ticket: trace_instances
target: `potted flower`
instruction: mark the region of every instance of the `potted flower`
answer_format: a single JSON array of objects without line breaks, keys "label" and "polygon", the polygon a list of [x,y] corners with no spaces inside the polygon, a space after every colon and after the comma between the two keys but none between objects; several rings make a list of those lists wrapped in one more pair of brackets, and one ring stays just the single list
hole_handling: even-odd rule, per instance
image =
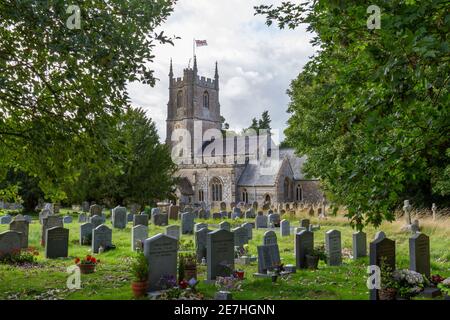
[{"label": "potted flower", "polygon": [[90,255],[88,255],[83,259],[81,259],[77,257],[75,260],[75,264],[80,268],[80,272],[83,274],[87,274],[94,273],[96,265],[101,261],[99,260],[98,260],[94,257]]},{"label": "potted flower", "polygon": [[318,264],[320,260],[324,261],[326,264],[327,259],[326,250],[325,252],[325,248],[322,244],[322,246],[315,247],[312,251],[307,254],[306,255],[306,265],[308,269],[312,269],[314,270],[318,268]]},{"label": "potted flower", "polygon": [[234,272],[234,276],[240,280],[243,280],[244,278],[245,273],[244,270],[239,269]]},{"label": "potted flower", "polygon": [[397,284],[398,291],[397,294],[397,298],[400,299],[408,300],[422,292],[424,288],[426,283],[426,279],[419,273],[411,270],[404,269],[400,270],[397,270],[392,273],[392,277]]},{"label": "potted flower", "polygon": [[137,298],[144,296],[146,294],[148,287],[148,264],[147,260],[145,256],[142,252],[138,252],[132,261],[131,268],[133,279],[132,285],[131,285],[134,296]]},{"label": "potted flower", "polygon": [[179,271],[178,273],[179,281],[183,280],[187,280],[187,281],[193,278],[197,278],[197,260],[196,254],[192,253],[183,253],[179,255]]},{"label": "potted flower", "polygon": [[450,300],[450,277],[438,284],[438,287],[445,296],[444,297],[445,300]]}]

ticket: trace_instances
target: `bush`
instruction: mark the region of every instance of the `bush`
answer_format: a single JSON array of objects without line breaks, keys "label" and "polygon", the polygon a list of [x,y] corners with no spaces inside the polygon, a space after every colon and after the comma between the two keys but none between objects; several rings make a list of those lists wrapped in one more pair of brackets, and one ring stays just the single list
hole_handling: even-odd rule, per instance
[{"label": "bush", "polygon": [[147,260],[145,256],[142,252],[138,252],[140,253],[137,253],[133,260],[131,264],[131,268],[132,274],[134,281],[138,282],[147,281],[148,277],[148,264]]}]

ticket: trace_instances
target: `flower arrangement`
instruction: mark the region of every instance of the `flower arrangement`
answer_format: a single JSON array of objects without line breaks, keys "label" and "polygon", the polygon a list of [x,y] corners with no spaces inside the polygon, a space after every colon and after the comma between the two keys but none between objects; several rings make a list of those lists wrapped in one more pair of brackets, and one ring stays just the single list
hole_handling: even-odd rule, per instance
[{"label": "flower arrangement", "polygon": [[171,289],[177,286],[177,284],[176,277],[173,275],[163,275],[158,282],[158,286],[165,290]]},{"label": "flower arrangement", "polygon": [[450,296],[450,278],[447,278],[438,284],[438,288],[442,291],[441,292],[448,296]]},{"label": "flower arrangement", "polygon": [[39,254],[38,250],[34,247],[30,247],[26,249],[20,249],[14,250],[11,252],[4,254],[3,255],[0,251],[0,255],[1,257],[0,262],[10,264],[14,264],[18,265],[25,264],[32,264],[36,262],[36,258]]},{"label": "flower arrangement", "polygon": [[138,252],[131,262],[131,271],[133,278],[134,282],[140,282],[147,281],[148,277],[148,262],[145,256],[142,252]]},{"label": "flower arrangement", "polygon": [[93,273],[97,264],[101,261],[88,254],[85,258],[81,259],[77,257],[75,260],[75,264],[79,267],[82,274],[86,274]]},{"label": "flower arrangement", "polygon": [[215,286],[220,290],[225,291],[229,291],[236,290],[240,289],[240,283],[239,279],[233,276],[223,277],[218,276],[216,279]]},{"label": "flower arrangement", "polygon": [[409,299],[419,294],[423,290],[426,283],[426,279],[419,273],[411,270],[403,269],[401,270],[397,270],[392,273],[392,277],[396,284],[398,291],[398,295],[402,298]]},{"label": "flower arrangement", "polygon": [[195,279],[197,276],[197,259],[196,254],[192,253],[188,252],[190,253],[180,253],[179,255],[178,274],[179,283],[182,287],[186,288],[187,286],[187,282],[182,284],[180,283],[183,281],[187,281],[193,278]]}]

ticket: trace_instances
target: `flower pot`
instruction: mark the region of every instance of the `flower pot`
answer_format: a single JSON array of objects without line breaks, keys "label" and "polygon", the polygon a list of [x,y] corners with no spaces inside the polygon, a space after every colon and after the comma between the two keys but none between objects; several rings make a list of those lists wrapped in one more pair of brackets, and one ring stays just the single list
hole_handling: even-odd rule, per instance
[{"label": "flower pot", "polygon": [[134,296],[134,297],[139,298],[145,296],[146,292],[147,294],[148,286],[148,281],[142,281],[138,282],[132,282],[132,285],[131,285]]},{"label": "flower pot", "polygon": [[243,271],[236,271],[236,275],[239,280],[243,280],[244,278],[244,276],[245,272]]},{"label": "flower pot", "polygon": [[95,271],[95,264],[78,264],[78,266],[80,269],[81,274],[87,274],[94,273]]},{"label": "flower pot", "polygon": [[319,257],[317,256],[306,255],[306,264],[308,269],[318,269]]},{"label": "flower pot", "polygon": [[185,279],[188,281],[193,278],[197,279],[197,269],[196,264],[186,264],[185,267],[184,276],[185,274]]},{"label": "flower pot", "polygon": [[397,290],[393,288],[385,288],[387,289],[382,289],[378,291],[379,299],[382,300],[396,300]]}]

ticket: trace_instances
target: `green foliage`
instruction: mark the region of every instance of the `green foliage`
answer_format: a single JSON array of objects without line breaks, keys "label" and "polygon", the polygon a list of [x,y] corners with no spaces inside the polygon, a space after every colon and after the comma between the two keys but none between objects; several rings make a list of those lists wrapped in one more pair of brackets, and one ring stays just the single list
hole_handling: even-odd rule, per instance
[{"label": "green foliage", "polygon": [[298,154],[309,156],[304,169],[309,176],[320,177],[325,191],[331,195],[334,203],[347,206],[352,224],[360,229],[369,224],[377,226],[384,220],[394,220],[393,211],[408,197],[417,206],[430,206],[433,201],[443,206],[450,203],[450,142],[449,138],[450,120],[449,96],[450,64],[449,30],[450,22],[448,1],[441,0],[423,1],[385,1],[379,4],[381,11],[381,29],[368,30],[366,23],[369,16],[366,11],[372,1],[336,1],[328,0],[302,4],[284,3],[278,7],[262,6],[256,8],[256,13],[266,15],[268,25],[276,21],[280,27],[294,28],[304,22],[315,35],[312,41],[319,51],[308,63],[288,91],[291,101],[288,111],[291,115],[286,133],[288,143],[296,147]]},{"label": "green foliage", "polygon": [[271,128],[270,126],[271,122],[270,116],[267,110],[263,112],[260,119],[254,118],[252,119],[252,123],[249,128],[245,129],[244,132],[250,129],[255,131],[256,132],[257,132],[264,129],[270,132]]},{"label": "green foliage", "polygon": [[133,258],[131,265],[131,271],[134,281],[138,282],[145,281],[148,279],[148,262],[144,254],[145,253],[139,252]]},{"label": "green foliage", "polygon": [[161,25],[173,11],[174,0],[86,1],[77,3],[81,10],[81,29],[68,29],[65,22],[70,16],[67,12],[68,2],[52,0],[46,1],[24,0],[24,1],[0,1],[0,141],[0,179],[12,168],[17,169],[39,178],[39,186],[49,198],[56,201],[67,197],[59,186],[72,182],[77,172],[75,165],[81,162],[95,162],[99,149],[103,148],[104,129],[114,125],[115,119],[130,102],[126,86],[128,82],[139,81],[153,86],[156,80],[152,71],[146,66],[155,59],[152,51],[156,42],[172,43],[162,32],[154,35],[154,30]]}]

